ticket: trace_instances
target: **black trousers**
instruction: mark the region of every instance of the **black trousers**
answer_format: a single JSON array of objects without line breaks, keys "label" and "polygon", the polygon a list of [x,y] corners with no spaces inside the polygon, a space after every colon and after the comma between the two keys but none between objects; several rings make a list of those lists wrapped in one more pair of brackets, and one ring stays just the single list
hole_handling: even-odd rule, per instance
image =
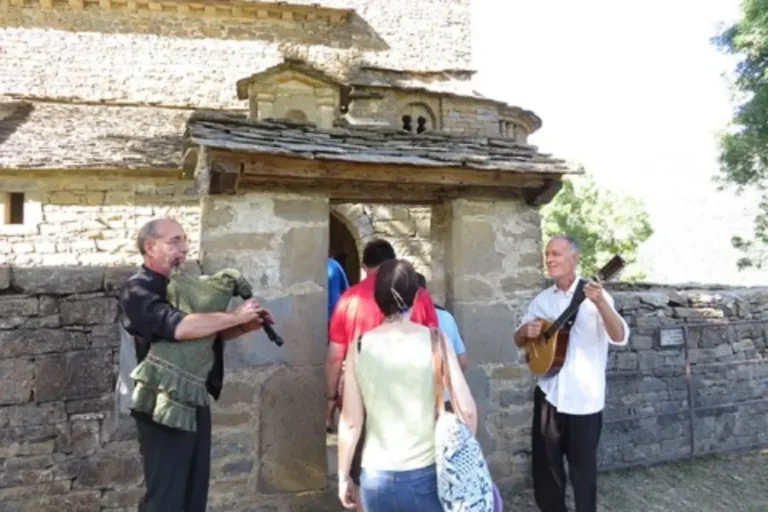
[{"label": "black trousers", "polygon": [[536,503],[542,512],[568,512],[565,502],[566,488],[563,456],[567,457],[570,480],[574,490],[575,506],[576,512],[596,512],[597,494],[597,449],[602,428],[602,412],[588,415],[573,415],[561,413],[547,401],[542,390],[537,386],[534,395],[534,405],[532,443],[532,454],[534,489]]},{"label": "black trousers", "polygon": [[189,432],[172,429],[143,418],[137,418],[138,439],[143,463],[146,491],[139,505],[138,512],[206,512],[209,486],[211,443],[211,419],[210,408],[200,407],[197,411],[197,433]]}]

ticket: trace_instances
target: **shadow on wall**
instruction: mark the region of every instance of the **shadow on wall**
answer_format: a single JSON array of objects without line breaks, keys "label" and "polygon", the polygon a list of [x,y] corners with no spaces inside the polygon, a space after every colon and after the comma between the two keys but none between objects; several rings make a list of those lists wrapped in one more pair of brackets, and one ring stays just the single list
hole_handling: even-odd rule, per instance
[{"label": "shadow on wall", "polygon": [[11,102],[0,103],[0,146],[15,132],[15,130],[25,123],[34,109],[34,107],[30,102],[16,101]]},{"label": "shadow on wall", "polygon": [[256,8],[249,10],[237,5],[241,12],[237,17],[232,17],[230,7],[223,1],[212,16],[189,15],[172,12],[151,12],[151,16],[133,16],[116,10],[105,12],[98,9],[91,11],[54,10],[30,13],[28,9],[12,9],[5,14],[10,22],[29,28],[43,28],[73,31],[93,31],[95,27],[108,28],[107,32],[114,34],[147,34],[190,39],[219,39],[272,42],[276,41],[343,49],[356,49],[364,51],[384,51],[390,48],[388,44],[367,21],[354,11],[319,7],[282,5],[276,2],[270,9]]}]

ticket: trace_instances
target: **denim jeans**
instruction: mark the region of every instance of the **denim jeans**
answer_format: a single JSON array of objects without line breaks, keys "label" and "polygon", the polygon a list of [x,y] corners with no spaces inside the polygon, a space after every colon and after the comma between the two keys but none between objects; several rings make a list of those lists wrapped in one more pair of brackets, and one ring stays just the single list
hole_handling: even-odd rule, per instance
[{"label": "denim jeans", "polygon": [[442,512],[443,509],[438,498],[437,487],[436,468],[434,464],[420,469],[405,471],[386,471],[362,469],[360,490],[364,507],[367,512]]}]

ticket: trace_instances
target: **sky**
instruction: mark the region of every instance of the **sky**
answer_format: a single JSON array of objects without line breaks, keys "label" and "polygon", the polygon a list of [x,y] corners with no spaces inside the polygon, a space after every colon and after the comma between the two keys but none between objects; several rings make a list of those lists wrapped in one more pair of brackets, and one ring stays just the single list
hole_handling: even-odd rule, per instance
[{"label": "sky", "polygon": [[485,95],[535,111],[543,120],[543,128],[528,140],[543,151],[584,165],[602,187],[643,200],[656,233],[640,249],[639,266],[647,273],[648,281],[663,283],[715,283],[737,285],[768,285],[768,272],[737,272],[735,262],[739,254],[730,247],[732,234],[750,234],[757,201],[754,195],[739,197],[732,191],[718,192],[711,178],[717,174],[717,134],[728,126],[734,104],[725,74],[733,68],[733,59],[720,53],[709,41],[721,26],[739,18],[739,0],[647,0],[641,3],[610,0],[474,0],[473,5],[473,47],[476,88]]}]

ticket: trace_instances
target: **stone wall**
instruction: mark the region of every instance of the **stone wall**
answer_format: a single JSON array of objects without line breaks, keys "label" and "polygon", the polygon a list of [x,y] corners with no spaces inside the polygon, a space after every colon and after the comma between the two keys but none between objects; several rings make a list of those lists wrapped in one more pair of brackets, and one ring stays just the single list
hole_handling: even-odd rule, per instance
[{"label": "stone wall", "polygon": [[[421,114],[428,119],[427,129],[455,133],[496,137],[505,137],[516,138],[525,144],[530,128],[521,128],[528,123],[521,118],[509,115],[502,116],[498,105],[483,100],[457,96],[413,91],[402,91],[393,89],[371,88],[373,95],[369,98],[355,99],[350,106],[350,115],[355,118],[376,120],[380,122],[386,121],[390,126],[402,127],[402,116],[407,114],[412,116],[412,130],[416,131],[416,117]],[[506,126],[503,133],[499,123],[503,120],[515,120],[515,124],[519,127],[510,133]],[[468,95],[472,93],[468,90],[461,93]]]},{"label": "stone wall", "polygon": [[0,23],[0,94],[43,97],[200,107],[245,108],[245,103],[236,99],[235,82],[282,61],[279,43],[308,46],[305,53],[312,60],[330,66],[360,57],[365,63],[397,69],[430,70],[470,68],[471,52],[469,0],[436,0],[384,2],[365,0],[335,0],[321,3],[327,7],[355,8],[358,16],[355,30],[316,27],[312,24],[280,21],[241,24],[241,30],[254,32],[237,39],[219,39],[237,36],[224,31],[228,24],[202,16],[192,20],[158,13],[98,13],[97,17],[85,11],[11,7],[4,10]]},{"label": "stone wall", "polygon": [[[212,198],[204,204],[202,254],[207,272],[233,263],[243,268],[275,315],[286,345],[278,350],[262,333],[227,344],[226,390],[214,408],[214,442],[211,511],[238,511],[260,506],[278,510],[322,510],[335,499],[327,484],[323,429],[322,364],[325,348],[324,252],[329,204],[322,198],[249,194],[240,198]],[[133,269],[95,267],[0,268],[0,426],[3,466],[0,476],[1,510],[132,510],[141,493],[141,469],[130,421],[120,422],[115,430],[112,397],[119,339],[115,326],[117,290]],[[601,468],[649,463],[690,453],[690,424],[684,350],[679,346],[660,347],[659,328],[687,324],[696,453],[768,443],[768,390],[767,341],[768,289],[708,290],[612,286],[611,292],[633,331],[628,348],[610,348],[607,404],[600,453]],[[460,201],[432,209],[433,294],[447,293],[469,349],[470,365],[467,374],[481,413],[479,435],[499,484],[510,487],[528,480],[533,380],[509,338],[527,303],[544,284],[534,269],[540,259],[537,214],[516,203]]]},{"label": "stone wall", "polygon": [[95,267],[31,269],[0,267],[0,379],[0,428],[3,468],[0,478],[1,510],[70,511],[122,510],[136,503],[142,478],[140,461],[132,433],[117,435],[109,428],[113,407],[112,400],[119,348],[119,335],[116,328],[117,303],[115,292],[127,275],[125,271]]},{"label": "stone wall", "polygon": [[[693,415],[694,455],[719,450],[741,449],[768,444],[768,350],[767,345],[768,323],[768,289],[694,289],[642,286],[629,287],[616,285],[609,288],[632,331],[628,347],[610,347],[603,432],[599,452],[599,464],[602,469],[638,466],[691,455],[691,423],[688,400],[688,385],[685,375],[685,351],[683,346],[660,346],[660,328],[689,325],[688,337]],[[532,398],[535,384],[523,362],[480,366],[491,385],[472,389],[487,389],[486,395],[476,392],[476,397],[485,409],[486,425],[484,444],[499,480],[508,485],[525,483],[529,477]],[[508,324],[510,337],[522,311],[537,290],[530,290],[513,295],[507,307],[514,311]],[[480,350],[470,340],[467,344],[469,353]],[[468,377],[477,379],[478,369],[469,368]],[[466,324],[460,323],[467,339],[472,339]]]},{"label": "stone wall", "polygon": [[[632,326],[633,332],[629,347],[611,351],[604,433],[601,445],[601,463],[604,467],[639,464],[655,459],[685,455],[691,453],[691,433],[694,453],[750,447],[768,443],[768,348],[765,341],[768,330],[768,289],[706,290],[661,288],[648,291],[616,291],[615,296],[619,307]],[[686,357],[684,345],[669,345],[665,342],[675,337],[682,343],[682,332],[678,326],[688,326],[688,359],[691,369],[690,387],[691,399],[689,404],[689,384],[685,371]]]},{"label": "stone wall", "polygon": [[[118,290],[135,268],[75,267],[17,268],[4,266],[0,268],[0,430],[3,470],[0,474],[0,511],[133,511],[141,495],[143,481],[132,419],[114,416],[113,390],[118,367],[120,339],[116,324]],[[261,332],[226,344],[226,384],[220,399],[213,407],[214,437],[210,511],[251,511],[254,507],[277,512],[292,510],[322,511],[335,497],[327,482],[324,429],[323,366],[326,317],[323,260],[310,251],[325,252],[324,230],[327,222],[327,203],[316,201],[317,225],[298,219],[297,215],[310,216],[307,209],[295,210],[297,200],[303,208],[314,201],[288,198],[269,202],[279,219],[270,224],[278,230],[272,233],[278,251],[271,257],[264,251],[257,263],[241,250],[251,235],[247,230],[237,243],[237,229],[248,225],[237,213],[228,228],[230,247],[220,238],[221,250],[208,258],[208,268],[238,262],[259,286],[261,300],[274,311],[278,330],[287,343],[279,350]],[[221,202],[209,208],[208,224],[223,222]]]},{"label": "stone wall", "polygon": [[180,221],[186,230],[190,245],[190,258],[197,258],[200,228],[200,204],[192,181],[179,181],[176,176],[165,178],[118,177],[106,172],[91,176],[66,172],[41,178],[32,171],[22,173],[2,177],[2,189],[24,193],[27,204],[25,208],[25,224],[0,226],[0,259],[7,263],[21,267],[71,265],[136,265],[139,261],[134,243],[138,229],[148,220],[162,216],[170,216]]},{"label": "stone wall", "polygon": [[468,351],[469,366],[467,378],[478,406],[478,438],[485,450],[493,473],[500,484],[507,484],[520,479],[527,469],[524,453],[529,443],[524,430],[530,427],[530,409],[517,409],[518,394],[531,386],[519,352],[510,338],[526,301],[541,284],[541,233],[539,212],[519,200],[511,199],[507,201],[484,201],[458,200],[432,208],[432,264],[433,278],[429,288],[436,297],[444,296],[448,307],[453,313],[460,328]]}]

